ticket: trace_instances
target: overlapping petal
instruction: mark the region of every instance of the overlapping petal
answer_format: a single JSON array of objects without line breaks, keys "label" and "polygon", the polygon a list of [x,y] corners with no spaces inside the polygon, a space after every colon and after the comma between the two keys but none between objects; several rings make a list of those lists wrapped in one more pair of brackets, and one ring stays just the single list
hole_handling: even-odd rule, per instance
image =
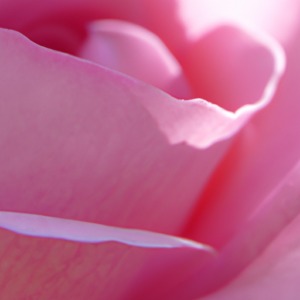
[{"label": "overlapping petal", "polygon": [[[294,168],[284,177],[280,183],[264,200],[254,213],[248,217],[240,227],[232,238],[220,249],[218,257],[199,270],[198,274],[194,276],[194,282],[190,280],[191,291],[199,277],[203,281],[202,287],[196,291],[203,294],[217,290],[236,276],[250,263],[250,267],[266,248],[268,248],[277,235],[282,234],[292,221],[299,216],[300,208],[299,198],[300,192],[300,163],[298,162]],[[284,244],[279,247],[285,247]],[[226,222],[223,227],[226,227]]]},{"label": "overlapping petal", "polygon": [[[129,21],[140,25],[155,33],[164,40],[173,53],[179,54],[185,47],[185,34],[180,21],[178,13],[179,7],[177,1],[170,0],[162,2],[158,0],[99,0],[78,0],[74,1],[66,0],[61,1],[55,0],[50,3],[41,2],[36,0],[28,0],[24,1],[14,0],[10,1],[4,0],[0,0],[0,26],[6,28],[10,28],[21,32],[30,37],[33,31],[38,27],[44,27],[48,28],[59,27],[63,30],[77,27],[78,31],[72,32],[80,35],[80,29],[86,22],[101,19],[116,19]],[[33,8],[24,15],[24,9],[29,7]],[[41,41],[38,37],[36,42]]]},{"label": "overlapping petal", "polygon": [[[298,194],[293,195],[292,190],[297,190],[295,179],[286,181],[286,188],[279,192],[286,175],[290,170],[298,168],[299,154],[299,107],[298,102],[299,88],[297,81],[299,74],[299,22],[299,1],[287,1],[281,5],[286,5],[286,9],[281,9],[280,20],[290,20],[289,29],[285,28],[285,35],[282,31],[279,37],[287,54],[287,69],[277,92],[271,104],[261,112],[242,130],[226,158],[215,175],[203,198],[204,202],[195,214],[196,226],[191,237],[213,245],[221,251],[226,252],[229,248],[237,250],[231,257],[238,257],[238,243],[245,243],[243,249],[253,258],[259,254],[280,231],[282,236],[289,235],[284,229],[288,222],[292,221],[299,214],[298,205]],[[288,262],[289,255],[293,256],[293,250],[289,253],[282,253],[276,258],[285,270],[281,273],[272,274],[272,263],[276,267],[276,263],[273,259],[268,266],[263,262],[268,256],[272,256],[268,250],[263,255],[264,259],[258,259],[249,269],[265,269],[268,275],[257,274],[257,281],[251,283],[253,279],[244,277],[243,284],[234,291],[229,288],[232,292],[219,295],[220,299],[234,299],[242,294],[251,299],[258,297],[269,299],[280,299],[285,292],[292,300],[298,288],[291,281],[289,286],[284,279],[295,271],[294,266]],[[279,19],[265,11],[265,18],[270,26],[259,28],[272,32],[271,28],[278,28]],[[274,243],[278,249],[288,247],[284,238],[279,238]],[[270,210],[268,215],[263,213],[262,207],[267,210],[273,206],[274,210]],[[272,283],[276,281],[274,293],[269,287]],[[235,270],[233,266],[228,266],[227,270]],[[228,256],[223,261],[231,262]],[[261,217],[256,220],[253,216],[258,217],[262,213]],[[212,299],[219,299],[216,294]],[[252,19],[250,12],[248,21]],[[263,205],[267,200],[269,205]],[[245,259],[244,255],[239,264]],[[232,243],[236,239],[240,242]],[[282,278],[282,283],[277,279]],[[297,239],[295,233],[293,239]]]},{"label": "overlapping petal", "polygon": [[299,274],[299,233],[300,221],[298,216],[292,223],[285,227],[275,239],[266,247],[265,251],[252,262],[238,277],[225,287],[214,293],[208,296],[199,298],[199,300],[234,300],[241,299],[250,300],[259,298],[264,299],[272,299],[276,300],[285,299],[298,300],[300,291],[298,282]]},{"label": "overlapping petal", "polygon": [[[78,48],[84,38],[81,28],[86,21],[106,17],[118,17],[145,25],[162,37],[187,72],[197,96],[204,96],[206,100],[179,101],[141,82],[74,58],[37,47],[14,32],[1,30],[0,50],[1,54],[0,86],[2,94],[0,139],[3,151],[0,157],[2,169],[1,178],[1,209],[33,213],[133,228],[138,228],[176,234],[182,231],[211,173],[226,151],[232,136],[248,121],[250,117],[270,101],[283,69],[283,61],[280,47],[259,41],[258,45],[241,31],[227,27],[184,44],[185,30],[180,21],[177,2],[170,1],[158,6],[157,1],[76,1],[59,1],[46,5],[31,1],[33,9],[30,14],[22,16],[22,6],[30,2],[0,1],[4,14],[0,26],[21,30],[38,43],[42,33],[62,33],[60,40],[69,39],[72,48],[69,53]],[[293,81],[299,72],[297,63],[298,37],[293,44],[285,44],[291,62],[275,103],[258,117],[241,133],[204,196],[205,203],[194,216],[201,220],[189,226],[186,233],[193,237],[221,248],[236,234],[282,177],[299,158],[297,131],[290,128],[298,128],[298,108],[295,104],[298,90]],[[174,281],[164,289],[157,288],[161,278],[150,268],[154,261],[159,262],[160,258],[152,255],[136,267],[136,273],[141,272],[143,282],[129,279],[120,290],[133,299],[145,299],[145,291],[151,290],[164,299],[170,296]],[[189,285],[187,280],[177,288],[184,294],[176,294],[179,299],[186,299],[199,293],[197,277],[189,276],[195,278]],[[40,251],[49,240],[17,235],[29,248],[39,244],[33,251]],[[168,35],[169,26],[163,26],[163,9],[172,7],[173,33]],[[225,46],[228,29],[231,33],[224,56],[209,52],[211,44]],[[207,78],[203,74],[213,66],[222,67],[221,76]],[[205,55],[199,60],[203,66],[206,56],[211,64],[201,70],[201,65],[196,68],[193,63],[199,53]],[[50,261],[56,256],[60,259],[59,266],[65,265],[64,252],[54,251]],[[169,276],[177,266],[172,259],[162,276]],[[229,273],[243,265],[238,263],[218,270]],[[121,294],[108,287],[107,297],[118,298]],[[83,299],[88,295],[93,279],[87,279]],[[80,28],[74,32],[67,30],[76,18]],[[136,265],[131,255],[125,270]],[[142,287],[127,294],[131,284]],[[205,101],[212,101],[236,113],[231,112]],[[121,249],[118,255],[123,258],[125,246],[117,244]],[[59,293],[59,278],[54,276],[58,284],[52,291]],[[156,9],[157,21],[148,13]],[[147,271],[152,280],[144,285]],[[205,278],[205,269],[200,268],[200,278]],[[53,20],[57,21],[58,27],[48,27]],[[246,60],[238,60],[240,53],[245,54]],[[239,67],[230,74],[232,63]],[[198,89],[199,78],[206,86]],[[74,252],[71,245],[65,256]],[[32,30],[41,24],[41,32]],[[109,243],[100,245],[106,252],[106,248]],[[144,272],[140,270],[142,265],[148,269]],[[94,258],[86,264],[98,262]],[[216,84],[223,89],[212,89]],[[130,7],[136,7],[134,16]],[[236,92],[233,83],[239,83]],[[21,280],[28,280],[25,273]],[[51,240],[54,244],[62,241]],[[66,262],[73,260],[67,256]],[[246,88],[239,88],[245,83]]]},{"label": "overlapping petal", "polygon": [[221,144],[211,149],[202,151],[183,145],[171,145],[141,102],[141,96],[145,102],[155,98],[174,102],[179,101],[152,87],[128,77],[76,58],[39,47],[17,33],[9,30],[1,30],[1,166],[1,209],[22,212],[41,214],[125,227],[138,228],[171,233],[177,233],[188,216],[198,195],[214,167],[226,149],[227,143]]},{"label": "overlapping petal", "polygon": [[[251,115],[270,99],[263,99],[255,105],[243,108],[235,115],[202,100],[180,101],[152,87],[130,78],[60,53],[45,49],[31,43],[19,34],[9,30],[1,30],[1,112],[2,170],[1,209],[40,214],[112,225],[151,230],[167,233],[178,234],[182,229],[211,173],[229,145],[229,139]],[[274,76],[270,80],[273,90],[280,73],[277,69],[275,60]],[[225,140],[209,148],[205,148],[221,140]],[[187,143],[194,148],[178,143]]]},{"label": "overlapping petal", "polygon": [[[257,208],[271,191],[275,189],[282,179],[295,165],[299,159],[299,143],[298,132],[299,124],[298,85],[294,83],[299,74],[299,63],[298,59],[299,43],[299,32],[284,44],[287,60],[287,68],[275,97],[268,107],[257,115],[243,130],[239,135],[229,154],[220,167],[205,194],[204,204],[195,215],[199,221],[193,237],[211,244],[220,249],[231,239]],[[217,225],[226,221],[227,227]],[[295,5],[294,10],[299,14],[300,10]],[[292,29],[295,34],[300,27]],[[218,189],[213,188],[218,185]]]},{"label": "overlapping petal", "polygon": [[118,20],[99,20],[88,25],[88,36],[81,46],[78,51],[77,56],[81,57],[114,70],[118,71],[145,82],[162,90],[179,99],[192,99],[192,93],[181,66],[162,41],[154,34],[146,29],[131,23]]},{"label": "overlapping petal", "polygon": [[[0,250],[1,256],[0,267],[1,271],[0,282],[0,295],[2,299],[25,299],[29,298],[48,299],[72,299],[76,300],[95,299],[140,299],[135,296],[137,292],[136,287],[153,281],[156,285],[154,290],[144,290],[143,293],[150,299],[163,299],[164,293],[172,293],[172,288],[181,284],[194,270],[213,257],[213,250],[206,246],[189,241],[168,236],[135,230],[129,230],[76,221],[16,213],[0,212],[0,233],[1,239]],[[168,277],[168,284],[155,282],[155,279],[163,274]]]}]

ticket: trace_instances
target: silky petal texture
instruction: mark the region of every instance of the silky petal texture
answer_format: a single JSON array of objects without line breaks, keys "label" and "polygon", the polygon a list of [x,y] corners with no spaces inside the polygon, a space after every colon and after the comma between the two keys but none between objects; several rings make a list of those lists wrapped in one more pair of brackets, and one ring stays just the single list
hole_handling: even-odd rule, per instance
[{"label": "silky petal texture", "polygon": [[[154,99],[150,102],[146,102],[141,98],[144,104],[157,121],[162,131],[166,133],[172,143],[176,143],[185,141],[191,145],[206,148],[218,141],[230,136],[245,124],[254,113],[268,104],[272,98],[276,89],[279,80],[284,71],[285,65],[285,55],[280,46],[270,37],[255,31],[250,35],[238,28],[227,25],[219,27],[208,34],[208,38],[200,40],[198,46],[207,49],[210,47],[214,53],[214,47],[218,48],[226,43],[227,33],[232,34],[231,40],[227,40],[227,44],[232,44],[232,47],[221,53],[216,51],[218,55],[209,55],[204,58],[211,61],[210,65],[216,65],[221,62],[224,66],[218,74],[214,67],[215,75],[213,79],[213,75],[207,80],[202,77],[205,90],[209,93],[218,88],[228,91],[228,96],[231,94],[235,96],[233,104],[236,99],[240,107],[233,113],[202,99],[197,99],[186,101],[177,102],[177,107],[168,102],[163,99]],[[254,78],[258,77],[261,78],[261,65],[268,69],[262,76],[265,80],[269,72],[269,77],[264,86]],[[239,66],[235,70],[230,72],[230,65],[226,61],[231,61],[238,55]],[[237,97],[249,99],[248,94],[257,96],[255,103],[251,105]],[[249,67],[248,58],[251,57],[251,62],[255,62],[257,68]],[[248,83],[245,85],[240,82],[239,78],[246,79]],[[247,92],[250,84],[252,93]],[[191,75],[199,75],[199,72]],[[199,80],[199,86],[203,82]],[[196,132],[191,130],[197,128]],[[210,43],[212,39],[215,43]],[[238,85],[234,84],[238,80]]]},{"label": "silky petal texture", "polygon": [[[76,42],[76,31],[72,33],[68,30],[75,25],[81,26],[88,21],[108,18],[126,20],[143,26],[161,37],[173,53],[180,53],[185,46],[183,42],[185,39],[185,34],[178,16],[178,5],[177,1],[169,0],[165,1],[155,0],[77,0],[56,0],[49,2],[43,2],[35,0],[27,0],[23,1],[17,0],[0,0],[0,26],[6,28],[10,28],[21,32],[30,37],[33,33],[34,42],[40,43],[40,37],[43,43],[45,41],[36,30],[39,26],[42,30],[44,26],[52,39],[52,31],[58,32],[57,28],[65,27],[68,32],[65,37]],[[59,37],[59,43],[63,43],[63,39]],[[31,7],[31,11],[27,11],[27,7]],[[23,14],[25,8],[28,13]]]},{"label": "silky petal texture", "polygon": [[150,290],[144,290],[147,299],[164,299],[165,293],[172,293],[172,287],[179,285],[197,268],[213,257],[213,250],[206,246],[189,241],[159,234],[134,230],[129,230],[76,221],[32,215],[4,212],[0,212],[0,233],[1,239],[0,250],[1,256],[0,267],[1,271],[0,282],[0,293],[1,299],[72,299],[76,300],[95,299],[142,299],[133,297],[137,284],[143,284],[145,279],[149,283],[162,274],[168,277],[168,285],[161,283],[155,287],[155,298]]},{"label": "silky petal texture", "polygon": [[[252,215],[248,217],[245,224],[239,228],[235,235],[219,253],[217,258],[201,268],[191,281],[186,285],[190,285],[189,292],[195,291],[191,298],[195,298],[197,293],[205,294],[216,290],[231,280],[244,268],[261,254],[277,235],[284,231],[286,226],[298,216],[300,212],[300,204],[299,200],[300,192],[300,162],[298,162],[294,168],[285,176],[277,187],[265,198],[263,202]],[[202,288],[194,289],[195,283],[200,278],[202,283]]]},{"label": "silky petal texture", "polygon": [[30,214],[7,212],[0,212],[0,227],[14,232],[23,235],[38,237],[62,239],[66,240],[91,243],[112,242],[112,241],[122,243],[131,246],[150,248],[177,248],[184,247],[213,252],[213,250],[208,246],[184,239],[146,231],[113,227],[97,224],[65,219],[56,218]]},{"label": "silky petal texture", "polygon": [[[280,32],[283,40],[291,33],[296,19],[295,9],[298,5],[298,1],[294,0],[254,1],[242,1],[234,0],[222,1],[218,0],[210,1],[205,0],[183,1],[168,0],[164,1],[156,0],[145,0],[139,1],[133,0],[87,1],[77,0],[77,2],[65,0],[57,2],[53,1],[49,7],[33,0],[29,3],[36,8],[30,12],[30,16],[22,14],[22,6],[16,1],[2,3],[5,14],[2,19],[2,26],[17,29],[38,43],[42,41],[31,36],[37,27],[42,32],[44,27],[49,40],[52,36],[49,27],[56,26],[62,30],[53,29],[59,36],[58,32],[66,32],[64,40],[73,40],[71,44],[79,44],[76,34],[70,34],[70,27],[75,27],[74,23],[78,25],[87,21],[102,18],[113,18],[124,19],[141,25],[157,34],[164,42],[181,64],[189,60],[194,68],[193,64],[195,60],[190,59],[191,52],[197,58],[197,47],[199,36],[205,35],[211,28],[225,22],[236,22],[251,27],[260,27],[252,25],[257,23],[272,34]],[[244,94],[242,98],[225,88],[226,96],[222,96],[222,101],[216,98],[216,89],[212,88],[216,81],[208,80],[211,88],[203,90],[203,83],[200,87],[200,94],[197,83],[198,75],[193,78],[197,98],[203,98],[230,110],[237,110],[238,104],[233,105],[225,103],[237,102],[230,97],[241,99],[249,97],[251,102],[256,97],[250,97]],[[233,78],[238,79],[239,85],[247,85],[244,77],[229,76],[231,80],[225,80],[226,84],[234,82]],[[288,17],[280,18],[280,22],[276,21],[283,9]],[[200,73],[200,78],[204,78],[201,74],[205,74],[203,67],[197,69]],[[206,66],[206,72],[212,65],[206,63],[206,60],[201,60]],[[267,74],[266,70],[262,67],[262,75]],[[79,31],[78,36],[83,35]],[[244,99],[243,104],[248,103]],[[63,40],[61,36],[59,43]],[[209,55],[207,61],[211,60]],[[252,89],[251,84],[247,86]],[[222,94],[220,89],[218,95]],[[236,66],[237,59],[234,60]],[[275,34],[276,38],[280,37]]]},{"label": "silky petal texture", "polygon": [[199,300],[237,300],[241,299],[250,300],[256,299],[273,300],[279,300],[284,299],[295,300],[299,299],[300,289],[299,284],[300,268],[299,270],[300,250],[299,230],[300,228],[300,217],[298,216],[293,222],[284,229],[276,239],[272,241],[261,255],[255,260],[234,280],[224,288],[208,296],[199,298]]},{"label": "silky petal texture", "polygon": [[[180,61],[189,47],[200,34],[206,33],[208,29],[217,24],[230,21],[252,26],[258,23],[277,38],[281,36],[286,37],[292,30],[293,24],[297,18],[294,13],[299,0],[267,0],[261,1],[257,0],[249,1],[229,0],[225,1],[219,0],[141,0],[55,0],[48,2],[33,0],[0,0],[0,26],[17,30],[27,35],[31,35],[31,30],[35,31],[39,27],[45,27],[47,32],[55,31],[59,36],[59,31],[67,31],[76,24],[79,26],[88,21],[107,18],[125,20],[141,25],[158,35],[172,52]],[[69,32],[64,35],[64,39],[73,40],[72,45],[78,40],[74,34]],[[282,11],[292,14],[282,19]],[[278,23],[278,15],[281,19]],[[30,7],[30,11],[26,10]],[[279,31],[280,35],[276,35]]]},{"label": "silky petal texture", "polygon": [[176,108],[177,100],[160,91],[133,79],[79,59],[40,47],[32,43],[18,33],[1,29],[0,55],[1,63],[1,130],[1,209],[6,210],[40,214],[125,227],[145,229],[167,233],[178,233],[193,209],[196,200],[210,174],[228,146],[229,140],[206,150],[200,150],[184,145],[171,145],[142,104],[153,100],[169,102]]},{"label": "silky petal texture", "polygon": [[203,100],[183,101],[177,100],[152,87],[124,76],[72,57],[36,46],[12,31],[2,30],[1,66],[2,114],[2,172],[1,209],[40,214],[112,225],[151,230],[172,234],[177,234],[182,231],[208,178],[229,145],[230,139],[206,149],[196,149],[185,145],[172,145],[179,143],[184,143],[200,148],[204,148],[232,136],[249,117],[269,101],[282,69],[282,58],[273,48],[269,48],[274,57],[275,69],[261,99],[257,104],[242,107],[235,115]]},{"label": "silky petal texture", "polygon": [[[282,174],[277,174],[276,177],[278,175],[278,177]],[[227,176],[223,177],[226,178],[226,177]],[[291,159],[292,160],[295,158]],[[250,133],[250,135],[251,135],[251,134]],[[283,162],[283,164],[284,164],[284,163]],[[285,169],[286,171],[286,168]],[[272,180],[273,180],[273,179],[272,178]]]},{"label": "silky petal texture", "polygon": [[154,86],[178,98],[185,99],[189,99],[193,97],[181,67],[174,57],[160,39],[155,35],[149,31],[141,27],[131,23],[117,20],[100,20],[89,25],[88,36],[80,48],[76,56],[89,60],[101,65],[128,75]]},{"label": "silky petal texture", "polygon": [[[210,0],[177,0],[179,16],[184,25],[188,39],[193,40],[204,34],[208,28],[213,27],[220,23],[227,22],[234,22],[249,27],[253,27],[267,32],[281,42],[286,42],[295,32],[295,26],[298,21],[298,16],[297,11],[299,8],[300,2],[297,0],[266,0],[262,1],[258,0]],[[198,14],[205,11],[200,18]]]},{"label": "silky petal texture", "polygon": [[[219,249],[225,246],[261,204],[265,198],[278,184],[285,175],[299,160],[300,142],[298,129],[299,125],[299,88],[296,82],[300,75],[299,54],[300,36],[299,27],[292,31],[297,33],[284,44],[287,57],[287,69],[277,92],[271,104],[263,111],[258,114],[243,130],[238,136],[229,154],[220,166],[205,193],[201,207],[199,206],[187,231],[191,230],[187,237],[207,243]],[[300,9],[295,10],[300,17]],[[213,186],[218,186],[217,191]]]},{"label": "silky petal texture", "polygon": [[[221,107],[234,112],[244,105],[255,103],[261,96],[261,92],[268,82],[273,70],[273,60],[266,47],[262,44],[253,40],[253,36],[259,37],[257,32],[252,35],[248,35],[243,31],[236,27],[228,26],[215,27],[190,46],[183,64],[184,68],[195,95],[220,106]],[[273,48],[278,52],[276,45],[272,45],[265,37],[261,37],[262,42]],[[277,57],[284,56],[278,53]]]}]

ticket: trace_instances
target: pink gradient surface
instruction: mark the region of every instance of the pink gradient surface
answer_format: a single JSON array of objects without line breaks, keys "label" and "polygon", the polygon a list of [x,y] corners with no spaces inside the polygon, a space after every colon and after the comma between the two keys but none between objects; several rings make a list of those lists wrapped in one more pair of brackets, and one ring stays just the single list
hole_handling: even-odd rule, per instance
[{"label": "pink gradient surface", "polygon": [[67,0],[46,2],[33,0],[0,0],[0,282],[0,299],[40,299],[179,300],[280,299],[298,300],[299,214],[300,177],[299,100],[299,32],[300,0],[251,1],[222,0],[189,0],[183,1],[139,0]]}]

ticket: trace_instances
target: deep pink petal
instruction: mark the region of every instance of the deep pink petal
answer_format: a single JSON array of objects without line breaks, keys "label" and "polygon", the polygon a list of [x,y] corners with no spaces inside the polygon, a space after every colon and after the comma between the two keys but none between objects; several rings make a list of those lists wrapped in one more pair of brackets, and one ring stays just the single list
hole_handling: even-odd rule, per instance
[{"label": "deep pink petal", "polygon": [[[188,278],[193,270],[212,258],[213,251],[209,247],[189,241],[159,234],[134,230],[129,230],[76,221],[24,214],[0,212],[0,253],[1,257],[0,266],[1,271],[0,280],[0,299],[72,299],[76,300],[95,299],[111,300],[118,299],[142,299],[136,297],[136,286],[141,287],[145,283],[155,282],[156,289],[143,291],[147,299],[163,299],[167,295],[172,294],[172,290]],[[164,281],[154,282],[159,277]],[[164,274],[164,279],[160,276]]]},{"label": "deep pink petal", "polygon": [[53,25],[57,25],[54,29],[60,27],[64,32],[71,28],[75,29],[72,35],[71,31],[64,37],[73,39],[76,34],[81,34],[80,30],[76,30],[76,26],[81,27],[88,21],[100,19],[115,19],[126,20],[140,25],[154,32],[163,39],[163,40],[172,51],[178,53],[185,48],[185,34],[178,16],[178,6],[177,1],[170,0],[166,1],[154,0],[71,0],[56,0],[49,2],[42,2],[35,0],[0,0],[0,27],[8,28],[20,31],[39,43],[45,41],[45,39],[40,39],[41,35],[36,33],[36,29],[40,28],[41,32],[45,27],[47,32],[52,36],[53,29]]},{"label": "deep pink petal", "polygon": [[180,65],[161,40],[155,35],[149,31],[141,27],[131,23],[117,20],[100,20],[89,25],[88,30],[88,36],[81,46],[77,53],[78,56],[109,68],[123,73],[145,82],[158,88],[178,98],[185,99],[192,99],[192,94],[182,69]]}]

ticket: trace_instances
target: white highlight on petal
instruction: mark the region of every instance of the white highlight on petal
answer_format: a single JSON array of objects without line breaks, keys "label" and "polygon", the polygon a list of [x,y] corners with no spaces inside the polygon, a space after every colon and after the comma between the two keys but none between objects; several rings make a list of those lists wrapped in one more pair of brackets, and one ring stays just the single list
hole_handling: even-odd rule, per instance
[{"label": "white highlight on petal", "polygon": [[54,238],[87,243],[117,242],[133,246],[151,248],[176,248],[185,247],[212,252],[214,251],[212,248],[206,245],[189,240],[162,234],[142,230],[132,229],[126,229],[79,221],[52,217],[24,213],[6,212],[2,211],[0,214],[0,227],[23,235],[48,238]]},{"label": "white highlight on petal", "polygon": [[[178,100],[173,98],[168,99],[157,96],[149,101],[141,97],[142,102],[156,121],[161,130],[167,137],[172,144],[182,143],[186,143],[197,148],[207,148],[219,141],[225,140],[231,137],[240,130],[247,121],[258,111],[267,105],[271,100],[274,95],[280,79],[284,72],[286,63],[285,54],[280,44],[270,36],[260,31],[254,29],[244,28],[238,25],[237,29],[242,29],[259,44],[269,50],[274,62],[273,72],[263,91],[260,99],[253,104],[247,104],[241,107],[234,113],[224,109],[203,99],[196,99],[185,101]],[[223,24],[223,26],[231,26],[236,27],[238,24]]]}]

